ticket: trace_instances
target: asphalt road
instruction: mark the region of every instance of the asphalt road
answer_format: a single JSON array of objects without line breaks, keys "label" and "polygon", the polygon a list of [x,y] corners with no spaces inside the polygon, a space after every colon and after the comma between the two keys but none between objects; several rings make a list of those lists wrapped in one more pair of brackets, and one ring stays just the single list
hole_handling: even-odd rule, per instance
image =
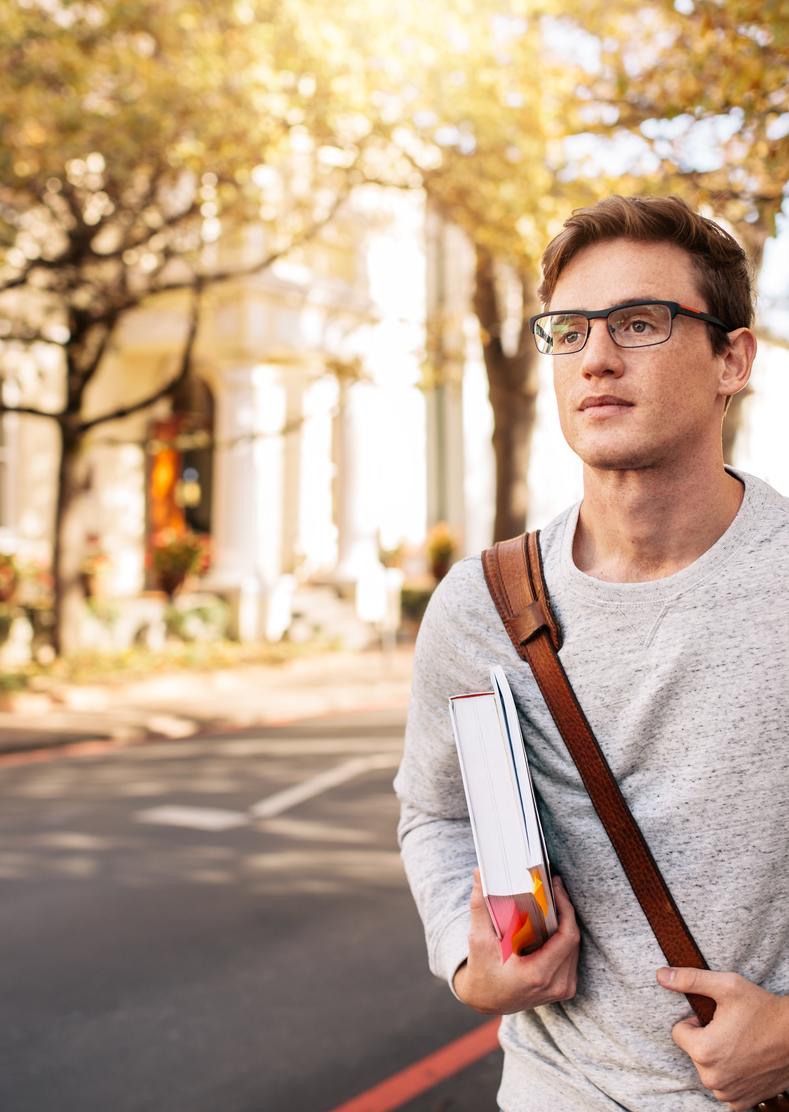
[{"label": "asphalt road", "polygon": [[[75,758],[55,753],[47,762],[0,769],[0,1112],[327,1112],[480,1024],[481,1018],[461,1007],[427,971],[421,928],[404,881],[395,841],[396,810],[390,784],[402,745],[403,715],[390,711],[328,718],[226,738],[154,743]],[[494,1108],[500,1057],[495,1053],[404,1106],[412,1112],[482,1112]]]}]

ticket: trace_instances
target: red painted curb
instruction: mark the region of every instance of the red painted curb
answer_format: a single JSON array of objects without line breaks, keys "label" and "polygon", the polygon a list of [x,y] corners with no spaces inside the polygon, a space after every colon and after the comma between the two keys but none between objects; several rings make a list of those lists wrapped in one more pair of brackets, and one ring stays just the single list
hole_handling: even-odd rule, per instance
[{"label": "red painted curb", "polygon": [[409,1101],[465,1068],[499,1047],[498,1036],[499,1018],[480,1026],[347,1102],[335,1108],[329,1112],[387,1112],[400,1108]]}]

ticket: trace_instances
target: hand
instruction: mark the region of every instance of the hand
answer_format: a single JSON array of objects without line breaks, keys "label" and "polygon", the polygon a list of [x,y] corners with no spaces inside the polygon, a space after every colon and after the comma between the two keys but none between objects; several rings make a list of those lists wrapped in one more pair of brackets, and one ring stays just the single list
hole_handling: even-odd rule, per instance
[{"label": "hand", "polygon": [[712,998],[717,1004],[714,1019],[704,1028],[695,1015],[678,1022],[672,1030],[672,1039],[692,1060],[701,1081],[717,1099],[728,1104],[736,1112],[747,1112],[759,1102],[782,1092],[789,1084],[789,997],[773,995],[740,975],[687,968],[658,969],[657,980],[664,988],[683,993],[690,992]]},{"label": "hand", "polygon": [[456,972],[453,982],[455,992],[462,1001],[483,1014],[503,1015],[530,1009],[539,1005],[572,998],[575,994],[580,937],[573,908],[562,881],[557,876],[552,880],[558,918],[558,930],[536,951],[524,957],[514,954],[503,964],[499,944],[483,897],[479,871],[475,870],[470,903],[471,921],[469,936],[469,958]]}]

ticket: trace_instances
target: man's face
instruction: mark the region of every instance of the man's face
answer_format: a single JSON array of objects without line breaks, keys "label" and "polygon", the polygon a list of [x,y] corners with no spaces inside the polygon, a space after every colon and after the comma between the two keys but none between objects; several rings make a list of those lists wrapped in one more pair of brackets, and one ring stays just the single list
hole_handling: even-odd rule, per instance
[{"label": "man's face", "polygon": [[[721,359],[714,355],[705,323],[679,315],[675,317],[669,341],[652,347],[622,348],[613,343],[604,318],[593,320],[585,347],[580,352],[553,356],[554,382],[562,431],[570,446],[587,466],[608,470],[645,469],[679,462],[720,438],[722,406],[719,391]],[[699,293],[691,256],[671,243],[643,243],[620,239],[592,245],[582,250],[561,273],[548,309],[603,309],[638,299],[666,299],[703,311],[710,311]],[[610,404],[596,404],[601,398],[610,400]]]}]

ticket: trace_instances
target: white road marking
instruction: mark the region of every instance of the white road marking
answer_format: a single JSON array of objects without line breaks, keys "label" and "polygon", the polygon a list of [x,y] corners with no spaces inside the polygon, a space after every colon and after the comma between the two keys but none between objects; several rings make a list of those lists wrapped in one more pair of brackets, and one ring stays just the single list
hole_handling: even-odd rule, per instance
[{"label": "white road marking", "polygon": [[248,815],[242,812],[212,808],[203,808],[173,805],[165,805],[138,812],[135,817],[138,821],[147,823],[169,825],[208,831],[223,831],[245,825],[250,821]]},{"label": "white road marking", "polygon": [[397,767],[400,760],[400,752],[391,752],[353,758],[311,778],[259,801],[246,812],[204,807],[205,808],[173,805],[164,805],[137,812],[135,818],[141,822],[218,832],[239,827],[249,823],[251,819],[267,819],[276,817],[299,804],[371,770]]},{"label": "white road marking", "polygon": [[[376,754],[386,751],[402,753],[402,737],[359,739],[334,738],[330,739],[320,736],[304,738],[222,738],[217,748],[216,756],[244,757],[262,755],[277,757],[302,756],[317,756],[324,755],[328,757]],[[178,752],[183,750],[179,745]]]},{"label": "white road marking", "polygon": [[375,769],[396,767],[399,763],[399,754],[395,753],[389,754],[385,753],[351,759],[327,771],[266,798],[253,806],[249,812],[256,818],[271,818],[279,815],[300,803],[316,796],[365,772]]}]

